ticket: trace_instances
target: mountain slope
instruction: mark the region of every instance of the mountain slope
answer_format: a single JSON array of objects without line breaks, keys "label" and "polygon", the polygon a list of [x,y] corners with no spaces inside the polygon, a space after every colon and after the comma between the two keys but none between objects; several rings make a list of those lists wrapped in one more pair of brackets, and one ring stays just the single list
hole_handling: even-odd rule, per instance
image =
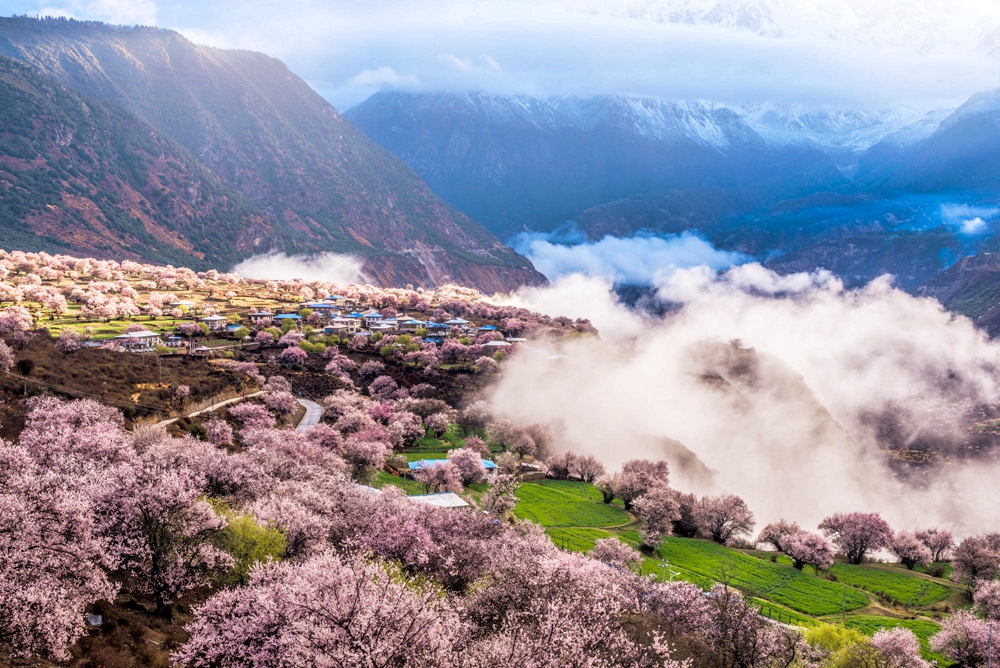
[{"label": "mountain slope", "polygon": [[0,238],[4,246],[32,250],[91,252],[102,257],[131,257],[207,268],[206,257],[229,263],[256,251],[260,239],[271,232],[266,216],[233,187],[218,178],[175,142],[158,135],[148,124],[124,110],[82,97],[15,61],[0,56]]},{"label": "mountain slope", "polygon": [[831,160],[817,150],[797,147],[773,149],[731,109],[703,103],[671,104],[653,100],[613,96],[543,99],[475,94],[414,94],[382,92],[346,112],[345,117],[416,170],[437,193],[502,236],[524,230],[550,230],[588,209],[620,198],[667,190],[754,187],[765,197],[790,195],[819,186],[826,188],[844,181]]},{"label": "mountain slope", "polygon": [[1000,335],[1000,253],[982,253],[974,256],[964,258],[922,286],[916,293],[926,296],[934,297],[949,309],[969,317],[992,336]]},{"label": "mountain slope", "polygon": [[368,278],[386,284],[436,284],[452,279],[490,291],[545,281],[528,262],[491,236],[482,226],[442,202],[406,165],[367,139],[279,61],[258,53],[215,49],[195,45],[175,32],[148,28],[125,28],[69,20],[0,19],[0,53],[26,62],[67,87],[134,112],[180,144],[253,201],[275,221],[273,233],[262,240],[262,247],[297,253],[333,251],[360,255]]}]

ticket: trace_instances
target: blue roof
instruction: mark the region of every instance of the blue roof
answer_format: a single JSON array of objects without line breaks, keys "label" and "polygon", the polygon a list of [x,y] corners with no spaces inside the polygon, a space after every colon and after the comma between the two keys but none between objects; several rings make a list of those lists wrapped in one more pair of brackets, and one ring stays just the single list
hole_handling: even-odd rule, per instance
[{"label": "blue roof", "polygon": [[275,316],[274,315],[274,319],[301,319],[301,316],[294,314],[279,314]]},{"label": "blue roof", "polygon": [[494,326],[490,325],[486,325],[481,327],[480,328],[479,326],[478,331],[495,331],[497,328]]},{"label": "blue roof", "polygon": [[331,295],[324,299],[329,300],[346,299],[346,297],[339,295]]},{"label": "blue roof", "polygon": [[333,305],[323,302],[311,302],[313,303],[308,303],[304,305],[307,308],[332,308]]},{"label": "blue roof", "polygon": [[439,323],[428,322],[426,324],[429,329],[449,329],[448,325],[443,324]]},{"label": "blue roof", "polygon": [[[423,468],[432,468],[440,465],[448,461],[447,459],[425,459],[417,461],[408,462],[408,466],[411,471]],[[484,466],[487,470],[492,470],[497,468],[493,461],[484,459],[482,462]]]}]

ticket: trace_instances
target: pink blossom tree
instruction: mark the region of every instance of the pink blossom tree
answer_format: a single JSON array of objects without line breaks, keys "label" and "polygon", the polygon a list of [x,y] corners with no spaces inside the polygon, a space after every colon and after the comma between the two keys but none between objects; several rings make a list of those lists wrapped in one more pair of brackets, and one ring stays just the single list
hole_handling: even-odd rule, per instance
[{"label": "pink blossom tree", "polygon": [[878,513],[853,512],[848,514],[837,513],[824,519],[818,526],[834,543],[837,548],[847,557],[852,564],[861,564],[867,553],[887,547],[893,536],[892,530]]},{"label": "pink blossom tree", "polygon": [[306,363],[308,360],[308,353],[297,346],[291,346],[283,350],[279,356],[279,361],[284,364],[297,364],[301,365]]},{"label": "pink blossom tree", "polygon": [[941,630],[930,639],[931,648],[959,666],[968,667],[985,666],[989,641],[989,628],[987,623],[965,610],[961,610],[946,618],[941,625]]},{"label": "pink blossom tree", "polygon": [[757,544],[766,544],[772,546],[777,552],[784,552],[784,543],[789,537],[802,532],[801,527],[796,523],[780,519],[779,521],[766,525],[761,531],[757,539]]},{"label": "pink blossom tree", "polygon": [[933,562],[939,562],[946,558],[947,554],[954,546],[954,541],[953,534],[948,530],[933,528],[916,531],[917,538],[926,545],[931,552]]},{"label": "pink blossom tree", "polygon": [[181,384],[177,386],[174,391],[174,395],[181,403],[186,398],[190,396],[191,391],[189,386]]},{"label": "pink blossom tree", "polygon": [[933,556],[930,549],[912,532],[898,532],[893,538],[888,546],[889,551],[894,555],[911,571],[915,565],[925,565],[931,563]]},{"label": "pink blossom tree", "polygon": [[204,423],[207,438],[210,443],[217,446],[225,446],[232,445],[233,441],[233,432],[232,428],[226,421],[215,418]]},{"label": "pink blossom tree", "polygon": [[644,545],[650,548],[655,548],[663,538],[671,533],[674,522],[680,518],[680,510],[673,491],[663,485],[652,488],[636,500],[633,506],[634,511],[644,520],[641,532]]},{"label": "pink blossom tree", "polygon": [[448,453],[447,459],[457,468],[462,485],[467,485],[482,482],[486,477],[486,470],[482,458],[478,452],[470,448],[466,447],[452,450]]},{"label": "pink blossom tree", "polygon": [[749,534],[752,530],[755,522],[753,513],[740,497],[730,494],[726,494],[716,497],[705,497],[699,500],[695,509],[695,515],[702,531],[713,540],[719,543],[726,544],[735,537]]},{"label": "pink blossom tree", "polygon": [[571,452],[563,452],[550,455],[545,462],[548,470],[547,476],[559,480],[565,480],[569,478],[571,470],[575,463],[576,455]]},{"label": "pink blossom tree", "polygon": [[592,483],[596,478],[605,473],[605,467],[594,456],[578,456],[572,463],[570,467],[570,473],[578,476],[584,483]]},{"label": "pink blossom tree", "polygon": [[108,543],[109,553],[139,583],[139,589],[153,595],[158,612],[169,612],[172,599],[192,588],[207,584],[210,575],[231,566],[234,562],[229,555],[214,546],[214,540],[227,524],[202,497],[205,481],[204,476],[185,467],[175,467],[170,459],[161,458],[164,446],[156,446],[146,452],[137,466],[119,469],[111,482],[98,496],[95,502],[98,531]]},{"label": "pink blossom tree", "polygon": [[517,501],[516,492],[520,485],[515,476],[504,473],[498,473],[491,481],[489,490],[482,495],[480,505],[486,512],[498,517],[505,517],[516,507]]},{"label": "pink blossom tree", "polygon": [[1000,581],[996,580],[990,580],[981,584],[976,590],[973,597],[975,611],[984,618],[992,622],[1000,621]]},{"label": "pink blossom tree", "polygon": [[805,565],[811,565],[816,571],[829,569],[834,563],[835,550],[832,544],[824,537],[815,533],[802,531],[786,537],[783,541],[783,552],[792,559],[794,568],[802,570]]},{"label": "pink blossom tree", "polygon": [[56,349],[65,354],[69,354],[78,350],[82,347],[81,338],[77,331],[70,329],[65,329],[61,331],[55,343]]},{"label": "pink blossom tree", "polygon": [[273,392],[267,395],[264,400],[266,405],[271,409],[280,414],[290,414],[295,412],[298,408],[298,403],[293,395],[287,391],[280,391],[278,392]]},{"label": "pink blossom tree", "polygon": [[597,539],[589,555],[593,558],[615,568],[627,570],[635,570],[642,562],[642,553],[615,537]]},{"label": "pink blossom tree", "polygon": [[114,600],[118,587],[107,578],[106,571],[118,566],[94,532],[91,507],[86,495],[64,490],[59,479],[38,468],[27,449],[0,441],[0,646],[6,645],[14,659],[40,655],[60,661],[70,659],[69,646],[86,633],[84,613],[89,605],[101,600]]},{"label": "pink blossom tree", "polygon": [[880,654],[884,668],[930,668],[931,664],[922,658],[920,644],[916,635],[909,629],[902,627],[896,627],[891,629],[885,628],[881,629],[874,634],[871,640],[872,645]]},{"label": "pink blossom tree", "polygon": [[952,561],[953,568],[951,579],[957,582],[964,583],[973,588],[977,587],[981,582],[995,579],[1000,573],[1000,534],[986,534],[964,538],[954,551]]},{"label": "pink blossom tree", "polygon": [[417,469],[412,473],[415,481],[424,485],[426,493],[444,491],[460,492],[462,488],[461,473],[458,467],[449,460],[435,465],[429,465]]},{"label": "pink blossom tree", "polygon": [[230,415],[241,422],[246,429],[272,429],[275,425],[275,418],[263,405],[247,402],[243,402],[234,406],[228,407],[228,411]]},{"label": "pink blossom tree", "polygon": [[638,459],[623,463],[621,474],[618,479],[618,484],[615,490],[615,496],[622,500],[626,510],[631,510],[632,503],[637,499],[655,487],[668,486],[669,480],[669,467],[666,461],[654,461]]},{"label": "pink blossom tree", "polygon": [[387,667],[396,666],[451,666],[461,624],[444,596],[429,583],[409,580],[391,566],[359,556],[340,557],[329,552],[300,563],[270,564],[253,570],[248,587],[220,592],[195,611],[195,620],[187,626],[189,640],[174,656],[175,660],[188,665],[267,666],[294,666],[298,665]]},{"label": "pink blossom tree", "polygon": [[398,385],[394,379],[386,375],[382,375],[374,379],[368,387],[368,393],[374,399],[379,400],[388,399],[390,395],[398,389]]},{"label": "pink blossom tree", "polygon": [[424,424],[427,429],[434,433],[435,437],[439,437],[447,431],[451,423],[451,419],[449,415],[443,412],[438,412],[429,416],[424,420]]}]

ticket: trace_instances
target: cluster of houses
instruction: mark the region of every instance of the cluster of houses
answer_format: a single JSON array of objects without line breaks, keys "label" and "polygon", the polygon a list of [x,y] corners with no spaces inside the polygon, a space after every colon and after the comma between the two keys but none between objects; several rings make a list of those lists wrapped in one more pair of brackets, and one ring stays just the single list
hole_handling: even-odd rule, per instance
[{"label": "cluster of houses", "polygon": [[[301,304],[295,313],[275,313],[267,309],[259,309],[246,314],[245,319],[250,327],[259,330],[274,326],[282,327],[287,321],[300,328],[305,319],[299,313],[306,308],[326,321],[323,332],[347,339],[357,335],[371,336],[377,333],[414,333],[419,330],[425,330],[423,340],[441,345],[449,335],[474,337],[498,331],[494,325],[477,326],[467,320],[457,317],[441,323],[403,316],[387,317],[375,310],[359,312],[355,301],[340,295],[332,295],[323,300]],[[156,332],[143,330],[122,334],[103,344],[115,350],[135,352],[147,352],[163,345],[177,349],[187,346],[186,338],[175,335],[165,336]],[[222,333],[239,329],[241,325],[232,323],[223,315],[209,315],[198,319],[211,332]],[[525,339],[509,338],[491,341],[485,346],[500,348]],[[177,302],[170,305],[186,312],[194,306],[194,302]]]}]

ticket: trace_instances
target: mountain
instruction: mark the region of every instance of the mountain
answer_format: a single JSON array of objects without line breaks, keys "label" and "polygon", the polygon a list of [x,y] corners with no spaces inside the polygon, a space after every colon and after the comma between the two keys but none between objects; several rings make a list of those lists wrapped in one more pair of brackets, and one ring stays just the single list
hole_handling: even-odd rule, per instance
[{"label": "mountain", "polygon": [[1000,335],[1000,253],[983,253],[962,259],[940,274],[929,281],[918,290],[918,294],[935,298],[951,310],[967,316],[992,336]]},{"label": "mountain", "polygon": [[655,100],[616,96],[601,96],[585,99],[567,97],[546,99],[478,94],[419,94],[382,91],[345,113],[345,117],[378,143],[407,162],[446,201],[484,223],[495,234],[503,236],[526,230],[551,230],[592,207],[641,194],[690,189],[735,189],[752,187],[765,199],[793,196],[818,187],[827,189],[845,181],[829,158],[813,148],[771,146],[732,109],[707,103],[667,103]]},{"label": "mountain", "polygon": [[[432,285],[455,280],[490,292],[545,282],[528,261],[498,241],[480,225],[441,201],[407,165],[365,137],[279,61],[259,53],[197,46],[174,31],[52,19],[2,18],[0,22],[0,54],[23,61],[67,88],[130,111],[180,145],[260,208],[271,223],[255,248],[300,253],[331,251],[359,255],[368,279],[387,285],[415,284]],[[206,262],[223,262],[223,256],[206,248]]]},{"label": "mountain", "polygon": [[874,146],[861,156],[858,180],[870,187],[918,192],[957,192],[972,193],[979,197],[1000,197],[1000,91],[976,95],[941,121],[933,132],[915,142],[901,146],[891,141],[893,137]]},{"label": "mountain", "polygon": [[176,142],[162,136],[142,120],[123,109],[88,99],[51,81],[25,65],[0,56],[0,238],[4,247],[67,253],[85,251],[106,257],[143,259],[204,267],[206,257],[228,264],[257,251],[260,239],[273,232],[266,215],[231,185],[216,176]]}]

